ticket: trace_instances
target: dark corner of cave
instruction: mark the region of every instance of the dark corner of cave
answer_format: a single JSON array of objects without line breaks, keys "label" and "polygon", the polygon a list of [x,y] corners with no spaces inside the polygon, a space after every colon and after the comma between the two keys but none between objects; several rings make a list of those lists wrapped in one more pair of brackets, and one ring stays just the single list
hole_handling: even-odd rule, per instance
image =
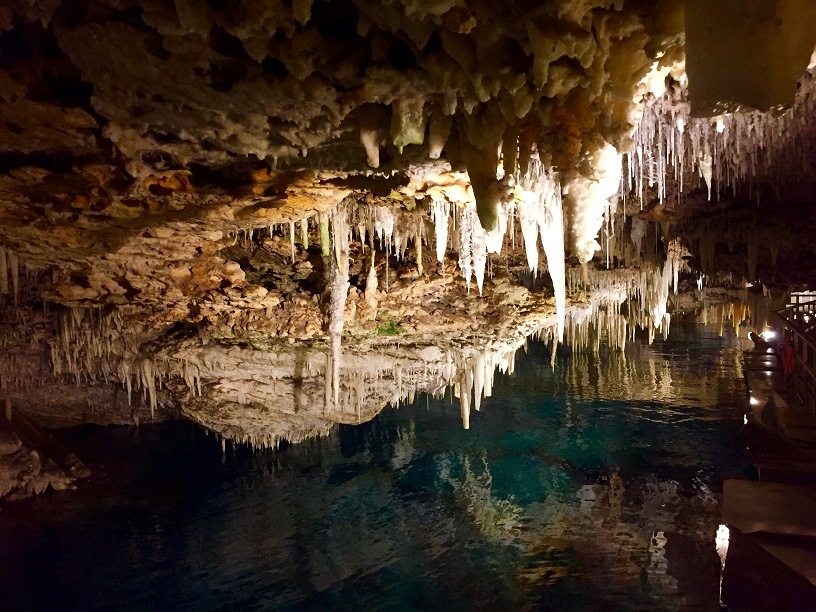
[{"label": "dark corner of cave", "polygon": [[579,609],[812,609],[816,594],[816,207],[816,5],[810,0],[545,0],[5,0],[0,7],[0,407],[0,597],[4,609],[338,608]]}]

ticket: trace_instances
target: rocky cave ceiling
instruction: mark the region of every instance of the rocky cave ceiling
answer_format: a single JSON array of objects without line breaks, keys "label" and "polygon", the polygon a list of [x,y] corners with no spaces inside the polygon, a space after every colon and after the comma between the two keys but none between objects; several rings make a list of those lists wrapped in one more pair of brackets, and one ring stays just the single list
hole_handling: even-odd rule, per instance
[{"label": "rocky cave ceiling", "polygon": [[6,400],[51,423],[133,421],[165,409],[183,413],[226,436],[264,444],[321,433],[334,422],[360,422],[387,403],[454,384],[466,414],[487,390],[494,367],[512,368],[512,352],[532,331],[577,345],[597,342],[598,330],[618,346],[638,327],[666,329],[669,287],[726,277],[777,288],[812,282],[816,264],[813,239],[814,111],[811,55],[816,41],[816,9],[804,0],[770,2],[611,0],[549,1],[369,0],[12,0],[0,6],[0,293],[3,309],[0,381]]}]

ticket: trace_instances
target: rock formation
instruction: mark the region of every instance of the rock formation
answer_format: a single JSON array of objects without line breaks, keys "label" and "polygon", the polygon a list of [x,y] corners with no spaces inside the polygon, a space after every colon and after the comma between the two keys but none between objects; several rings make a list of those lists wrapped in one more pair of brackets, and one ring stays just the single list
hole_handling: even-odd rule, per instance
[{"label": "rock formation", "polygon": [[13,0],[0,7],[0,386],[8,404],[48,424],[136,422],[182,414],[226,437],[263,445],[319,434],[338,422],[359,422],[417,392],[441,393],[450,385],[461,400],[463,423],[489,389],[494,367],[511,368],[513,353],[530,333],[577,346],[624,343],[638,328],[667,331],[671,296],[685,281],[709,285],[724,276],[780,288],[812,280],[814,253],[807,237],[811,224],[814,149],[813,76],[807,69],[816,38],[816,11],[806,2],[769,2],[741,13],[726,34],[736,49],[753,30],[764,34],[725,84],[718,76],[729,67],[705,59],[722,47],[719,18],[736,10],[732,1],[602,0],[495,3],[479,1],[257,0]]}]

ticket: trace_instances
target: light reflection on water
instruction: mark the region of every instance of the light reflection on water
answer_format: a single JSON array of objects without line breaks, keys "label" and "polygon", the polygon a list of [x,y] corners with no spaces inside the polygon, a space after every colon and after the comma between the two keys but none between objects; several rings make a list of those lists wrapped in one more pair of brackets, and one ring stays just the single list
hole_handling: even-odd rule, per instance
[{"label": "light reflection on water", "polygon": [[340,428],[333,436],[272,452],[232,449],[222,458],[219,442],[182,423],[138,430],[120,428],[67,433],[68,443],[80,443],[98,477],[81,491],[23,502],[3,510],[0,543],[0,596],[5,608],[208,608],[239,605],[255,608],[533,608],[718,609],[719,559],[714,546],[723,478],[751,475],[738,434],[745,403],[736,341],[677,327],[668,341],[629,347],[625,355],[603,352],[598,356],[559,354],[554,372],[545,347],[532,343],[526,358],[518,357],[515,377],[498,377],[494,393],[471,418],[471,430],[462,431],[457,400],[418,398],[414,405],[386,411],[365,426]]}]

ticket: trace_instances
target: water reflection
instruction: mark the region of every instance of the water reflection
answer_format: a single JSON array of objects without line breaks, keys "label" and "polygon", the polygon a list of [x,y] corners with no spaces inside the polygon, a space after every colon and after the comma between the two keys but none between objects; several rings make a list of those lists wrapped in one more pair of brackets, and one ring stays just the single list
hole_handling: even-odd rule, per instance
[{"label": "water reflection", "polygon": [[[276,451],[231,446],[223,457],[218,442],[180,424],[132,431],[111,429],[81,434],[87,460],[108,480],[66,498],[46,497],[3,509],[10,526],[0,541],[0,596],[9,608],[112,606],[118,608],[247,606],[261,608],[345,607],[372,609],[453,607],[716,609],[721,562],[711,543],[718,526],[722,479],[747,474],[739,436],[744,398],[733,356],[736,338],[721,339],[705,328],[693,333],[676,326],[677,339],[596,355],[559,353],[554,370],[546,345],[532,342],[517,360],[515,376],[496,376],[492,395],[463,431],[459,405],[450,394],[438,399],[417,396],[412,404],[386,410],[367,424],[334,428],[329,435]],[[646,392],[656,381],[662,390],[660,402]]]},{"label": "water reflection", "polygon": [[[386,406],[412,402],[419,392],[435,396],[450,394],[456,399],[463,427],[470,427],[471,412],[480,410],[483,398],[490,398],[495,376],[513,372],[516,353],[532,338],[546,341],[555,360],[564,353],[554,350],[558,328],[553,299],[523,291],[523,304],[497,302],[489,325],[477,323],[451,331],[389,335],[356,333],[344,340],[342,354],[335,356],[324,341],[314,339],[291,344],[279,337],[249,332],[212,338],[200,330],[183,326],[145,348],[144,341],[154,333],[126,320],[121,313],[79,309],[66,310],[59,316],[59,341],[50,342],[50,356],[38,349],[40,369],[29,367],[29,362],[6,363],[12,385],[26,389],[23,411],[34,417],[53,418],[28,392],[49,362],[56,375],[73,374],[77,383],[97,383],[113,390],[112,412],[119,392],[130,401],[139,392],[152,410],[163,403],[226,439],[265,447],[327,434],[337,423],[358,424],[372,419]],[[711,289],[676,295],[669,292],[676,257],[662,267],[593,271],[585,278],[574,269],[569,274],[570,305],[566,310],[564,339],[576,352],[558,381],[580,395],[598,394],[636,401],[682,402],[706,406],[720,401],[722,373],[740,367],[737,348],[716,356],[694,384],[685,384],[674,373],[682,353],[683,321],[676,313],[705,304],[700,316],[722,335],[747,319],[756,328],[770,313],[771,298],[755,296],[740,303],[722,302],[724,295]],[[668,303],[672,302],[679,333],[654,345],[656,330],[669,333]],[[672,350],[670,357],[655,351]],[[127,407],[119,418],[128,419]]]},{"label": "water reflection", "polygon": [[[671,406],[709,408],[733,398],[734,379],[742,379],[742,351],[751,343],[738,338],[729,328],[724,329],[726,343],[719,351],[703,354],[686,344],[688,335],[679,327],[670,340],[650,345],[644,342],[629,343],[620,354],[602,350],[597,354],[571,353],[569,367],[563,370],[565,386],[582,397],[598,396],[633,401],[658,401]],[[699,325],[697,342],[720,343],[720,335],[716,326]]]}]

